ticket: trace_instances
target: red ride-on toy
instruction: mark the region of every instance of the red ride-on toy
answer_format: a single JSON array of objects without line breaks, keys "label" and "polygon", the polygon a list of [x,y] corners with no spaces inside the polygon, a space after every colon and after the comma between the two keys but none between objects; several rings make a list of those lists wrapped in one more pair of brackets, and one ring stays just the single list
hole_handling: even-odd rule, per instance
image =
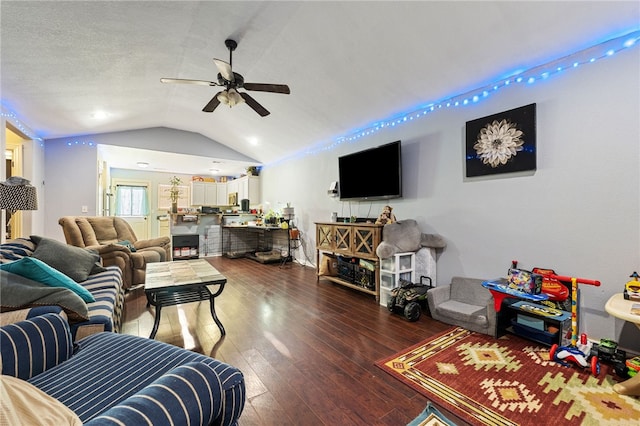
[{"label": "red ride-on toy", "polygon": [[572,325],[571,346],[559,346],[555,343],[551,348],[549,353],[551,361],[555,361],[568,368],[571,362],[583,368],[590,368],[591,372],[595,377],[600,373],[600,365],[597,354],[591,354],[592,343],[588,342],[585,334],[581,334],[580,343],[578,343],[578,320],[577,315],[578,287],[578,283],[591,285],[600,286],[600,281],[580,278],[560,276],[553,274],[551,277],[560,281],[571,281],[572,287],[571,291]]},{"label": "red ride-on toy", "polygon": [[[432,281],[430,277],[424,276],[420,276],[420,284],[415,284],[409,281],[401,279],[399,281],[399,286],[392,289],[390,297],[387,303],[388,310],[393,313],[402,313],[407,320],[412,321],[417,321],[420,317],[423,309],[426,305],[427,291],[432,288]],[[424,279],[428,280],[430,284],[423,284]]]},{"label": "red ride-on toy", "polygon": [[[580,345],[580,349],[576,346],[558,346],[557,344],[553,344],[549,352],[550,359],[566,367],[570,367],[572,363],[584,368],[588,368],[594,376],[598,376],[600,371],[600,365],[598,356],[591,351],[591,350],[587,342]],[[586,342],[586,336],[584,336],[583,342]]]}]

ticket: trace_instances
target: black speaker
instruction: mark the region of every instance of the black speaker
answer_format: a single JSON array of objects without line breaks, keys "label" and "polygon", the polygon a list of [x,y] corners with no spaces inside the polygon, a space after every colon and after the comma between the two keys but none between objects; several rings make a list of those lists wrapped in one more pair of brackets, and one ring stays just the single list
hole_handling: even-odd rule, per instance
[{"label": "black speaker", "polygon": [[248,199],[242,199],[241,202],[241,211],[246,212],[250,211],[249,210],[249,206],[250,200]]}]

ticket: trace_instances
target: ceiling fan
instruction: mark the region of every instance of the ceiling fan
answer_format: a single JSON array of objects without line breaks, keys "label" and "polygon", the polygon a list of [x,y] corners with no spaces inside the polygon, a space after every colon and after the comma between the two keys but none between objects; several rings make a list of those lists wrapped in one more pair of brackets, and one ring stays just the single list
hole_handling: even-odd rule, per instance
[{"label": "ceiling fan", "polygon": [[163,78],[159,79],[163,83],[173,83],[190,84],[225,87],[225,89],[217,93],[205,106],[202,111],[207,112],[212,112],[222,103],[232,107],[240,103],[244,102],[263,117],[271,113],[266,109],[247,93],[236,90],[242,88],[248,90],[286,94],[290,94],[289,86],[281,84],[246,83],[242,75],[232,71],[232,52],[237,48],[237,42],[231,39],[226,39],[225,44],[229,51],[229,62],[214,58],[213,60],[219,72],[217,76],[217,82],[211,81],[187,79]]}]

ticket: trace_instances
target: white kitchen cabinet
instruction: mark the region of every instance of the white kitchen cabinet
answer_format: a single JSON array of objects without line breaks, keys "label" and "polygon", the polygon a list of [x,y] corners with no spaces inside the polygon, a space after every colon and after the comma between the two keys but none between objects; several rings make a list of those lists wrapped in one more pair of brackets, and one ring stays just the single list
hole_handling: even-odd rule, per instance
[{"label": "white kitchen cabinet", "polygon": [[259,176],[245,176],[236,180],[238,183],[238,200],[246,199],[250,199],[250,205],[256,205],[260,203],[260,197],[261,193],[260,188],[260,180]]},{"label": "white kitchen cabinet", "polygon": [[228,201],[228,196],[227,183],[225,182],[220,182],[218,183],[217,184],[217,201],[216,205],[221,206],[225,206],[229,204]]},{"label": "white kitchen cabinet", "polygon": [[238,179],[234,179],[227,182],[227,190],[228,194],[237,193],[239,192],[239,184]]},{"label": "white kitchen cabinet", "polygon": [[218,204],[217,191],[217,185],[215,182],[211,182],[191,181],[191,206],[212,206]]}]

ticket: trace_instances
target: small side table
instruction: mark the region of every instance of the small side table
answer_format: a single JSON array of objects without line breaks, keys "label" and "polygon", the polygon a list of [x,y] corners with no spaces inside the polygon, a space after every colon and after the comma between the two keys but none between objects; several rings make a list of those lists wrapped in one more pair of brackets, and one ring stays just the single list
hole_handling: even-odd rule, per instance
[{"label": "small side table", "polygon": [[222,335],[226,334],[225,330],[215,311],[214,299],[223,292],[226,281],[226,277],[221,274],[205,259],[174,261],[149,263],[146,268],[145,293],[149,305],[155,306],[155,315],[154,324],[149,338],[154,339],[159,325],[162,307],[204,300],[209,300],[212,318],[220,330]]},{"label": "small side table", "polygon": [[611,315],[613,316],[635,324],[640,329],[640,315],[634,314],[631,313],[631,308],[634,303],[640,304],[640,301],[635,300],[626,300],[621,292],[612,296],[607,302],[604,309]]},{"label": "small side table", "polygon": [[[635,324],[640,330],[640,315],[632,314],[631,312],[631,308],[634,303],[640,303],[640,301],[628,300],[624,299],[623,293],[616,293],[607,302],[605,306],[606,312],[613,316]],[[640,396],[640,374],[636,374],[635,376],[623,382],[614,385],[613,389],[620,394],[636,396]]]}]

